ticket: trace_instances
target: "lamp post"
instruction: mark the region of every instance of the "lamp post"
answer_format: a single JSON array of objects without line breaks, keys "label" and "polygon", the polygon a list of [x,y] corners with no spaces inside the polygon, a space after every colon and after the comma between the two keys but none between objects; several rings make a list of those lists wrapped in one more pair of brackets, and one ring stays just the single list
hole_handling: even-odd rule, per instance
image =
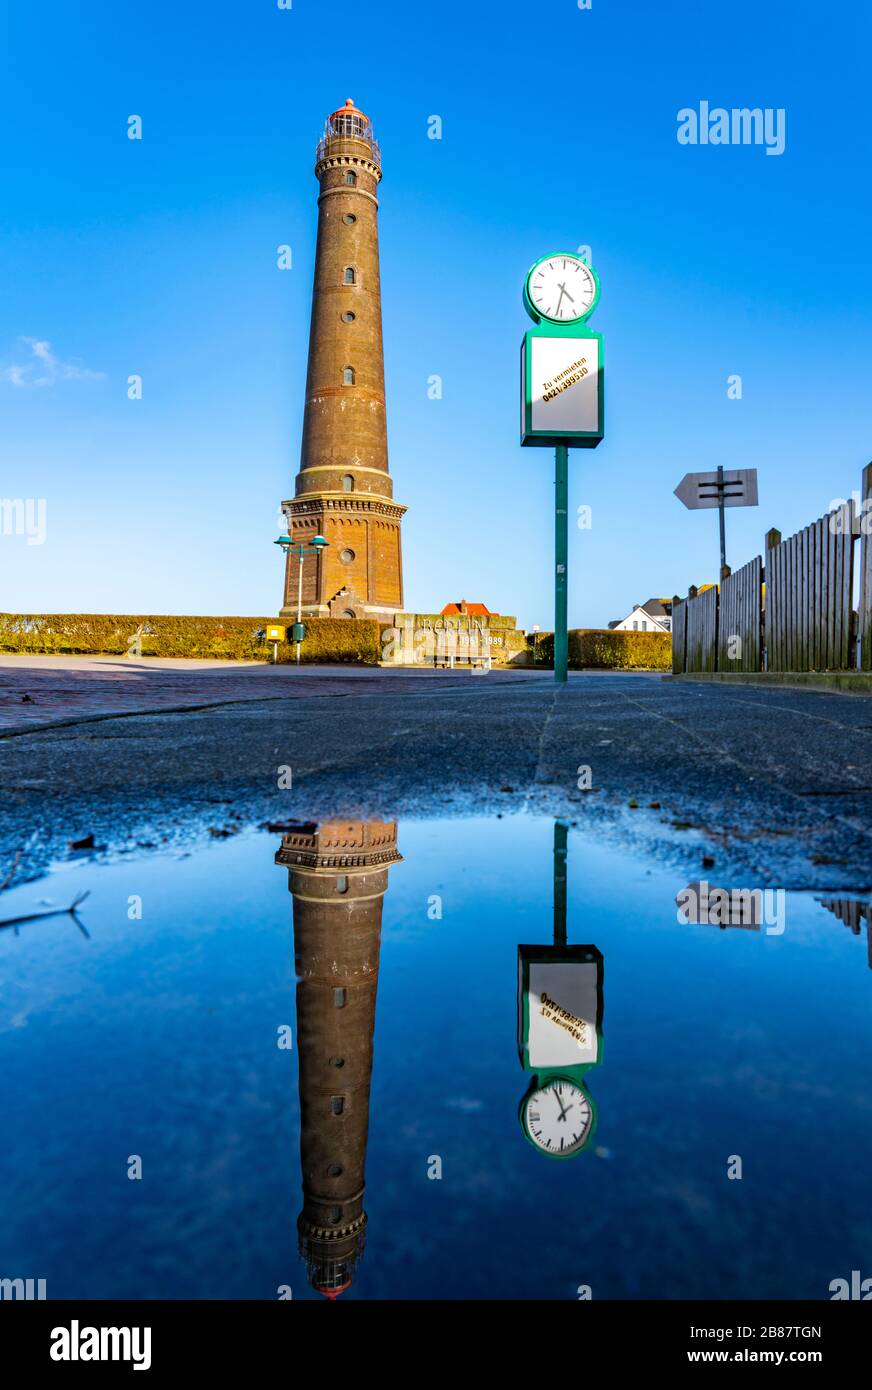
[{"label": "lamp post", "polygon": [[306,554],[317,554],[330,543],[322,535],[315,535],[309,543],[294,544],[290,536],[281,536],[273,543],[279,546],[285,555],[296,554],[299,558],[297,620],[293,627],[293,639],[296,645],[296,664],[300,665],[300,647],[304,632],[302,621],[302,601],[303,561]]}]

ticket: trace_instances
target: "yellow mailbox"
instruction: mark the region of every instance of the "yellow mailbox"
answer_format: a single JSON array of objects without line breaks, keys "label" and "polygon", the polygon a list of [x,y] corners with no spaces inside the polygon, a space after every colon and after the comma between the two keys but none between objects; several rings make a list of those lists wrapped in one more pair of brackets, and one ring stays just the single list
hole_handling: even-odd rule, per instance
[{"label": "yellow mailbox", "polygon": [[273,642],[284,642],[287,637],[287,629],[285,625],[277,624],[272,624],[267,627],[266,634],[267,640]]}]

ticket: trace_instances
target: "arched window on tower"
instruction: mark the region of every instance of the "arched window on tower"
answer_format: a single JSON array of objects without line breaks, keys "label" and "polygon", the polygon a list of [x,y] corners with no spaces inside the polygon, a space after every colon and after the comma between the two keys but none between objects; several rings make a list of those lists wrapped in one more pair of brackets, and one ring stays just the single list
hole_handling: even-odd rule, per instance
[{"label": "arched window on tower", "polygon": [[348,366],[343,369],[343,384],[346,386],[353,386],[355,383],[355,372],[353,368]]},{"label": "arched window on tower", "polygon": [[356,282],[356,275],[353,267],[346,267],[344,273],[344,283],[347,285],[354,285]]},{"label": "arched window on tower", "polygon": [[349,493],[354,492],[354,479],[352,475],[344,475],[342,479],[342,488],[344,492]]},{"label": "arched window on tower", "polygon": [[346,173],[346,184],[349,186],[356,186],[357,182],[357,176],[355,172],[350,171]]}]

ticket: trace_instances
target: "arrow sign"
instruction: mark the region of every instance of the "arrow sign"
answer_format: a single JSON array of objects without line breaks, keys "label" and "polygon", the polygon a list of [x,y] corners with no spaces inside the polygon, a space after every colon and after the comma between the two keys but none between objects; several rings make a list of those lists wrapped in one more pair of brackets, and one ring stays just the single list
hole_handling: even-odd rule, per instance
[{"label": "arrow sign", "polygon": [[753,468],[738,470],[724,470],[719,480],[719,470],[687,473],[673,492],[685,506],[690,510],[723,507],[745,507],[758,505],[757,469]]}]

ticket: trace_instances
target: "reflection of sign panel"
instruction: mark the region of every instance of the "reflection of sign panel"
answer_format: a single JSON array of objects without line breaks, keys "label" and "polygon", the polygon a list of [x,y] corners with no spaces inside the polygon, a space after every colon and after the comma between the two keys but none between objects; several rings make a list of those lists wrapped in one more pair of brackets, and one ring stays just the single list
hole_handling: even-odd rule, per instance
[{"label": "reflection of sign panel", "polygon": [[521,349],[522,398],[521,444],[548,446],[563,442],[576,447],[595,447],[603,437],[602,336],[590,331],[552,329],[548,331],[531,331],[526,334]]},{"label": "reflection of sign panel", "polygon": [[519,1048],[523,1067],[529,1071],[595,1065],[601,1060],[603,959],[599,951],[593,946],[563,947],[519,946]]},{"label": "reflection of sign panel", "polygon": [[739,927],[759,931],[765,915],[765,906],[763,889],[727,889],[710,885],[705,879],[691,883],[677,895],[676,900],[679,911],[679,921],[688,924],[707,924],[722,927]]}]

